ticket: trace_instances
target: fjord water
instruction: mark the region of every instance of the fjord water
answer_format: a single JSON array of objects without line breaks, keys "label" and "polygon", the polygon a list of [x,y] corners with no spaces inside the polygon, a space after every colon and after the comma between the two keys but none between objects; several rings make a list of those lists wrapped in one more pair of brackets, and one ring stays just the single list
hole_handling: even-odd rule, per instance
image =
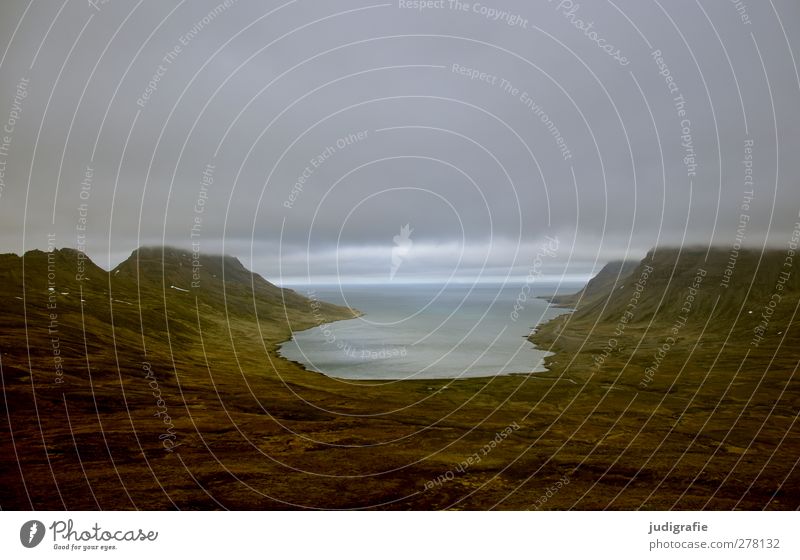
[{"label": "fjord water", "polygon": [[[549,305],[547,301],[532,296],[555,293],[557,285],[535,285],[535,294],[520,284],[410,284],[384,285],[331,285],[294,288],[313,300],[348,305],[364,313],[363,317],[323,325],[295,333],[294,338],[280,347],[282,357],[302,363],[307,369],[338,378],[368,380],[478,377],[517,373],[533,373],[543,371],[542,362],[548,353],[529,342],[527,337],[535,326],[567,311]],[[557,289],[561,293],[572,293],[581,288],[580,284],[562,285]]]}]

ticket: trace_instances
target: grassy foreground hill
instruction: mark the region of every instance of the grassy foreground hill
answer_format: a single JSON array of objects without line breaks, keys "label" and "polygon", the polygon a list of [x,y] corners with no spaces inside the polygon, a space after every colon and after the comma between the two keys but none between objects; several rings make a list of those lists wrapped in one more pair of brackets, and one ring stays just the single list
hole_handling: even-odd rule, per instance
[{"label": "grassy foreground hill", "polygon": [[[370,383],[337,380],[307,371],[277,356],[277,346],[296,330],[357,315],[356,311],[317,302],[269,283],[230,257],[203,256],[198,267],[191,254],[175,248],[142,249],[108,273],[72,250],[0,256],[0,407],[0,506],[6,509],[261,509],[265,508],[530,509],[797,508],[800,504],[798,409],[797,342],[798,277],[790,274],[758,347],[749,345],[784,269],[785,252],[740,254],[727,289],[718,287],[729,260],[726,252],[660,250],[651,254],[621,281],[597,283],[575,312],[542,326],[533,340],[552,351],[549,373],[472,379]],[[700,267],[706,271],[684,325],[670,335]],[[629,320],[620,332],[620,323],[647,267],[652,268]],[[675,338],[654,369],[655,356],[669,335]]]}]

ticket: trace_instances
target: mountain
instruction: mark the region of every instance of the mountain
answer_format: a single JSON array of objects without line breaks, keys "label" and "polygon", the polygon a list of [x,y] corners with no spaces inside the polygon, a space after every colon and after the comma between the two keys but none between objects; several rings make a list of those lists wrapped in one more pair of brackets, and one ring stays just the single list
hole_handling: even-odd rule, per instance
[{"label": "mountain", "polygon": [[[138,249],[109,273],[97,266],[84,254],[71,249],[58,249],[48,252],[33,250],[21,256],[10,254],[0,255],[0,297],[7,304],[8,324],[23,325],[26,318],[28,337],[47,337],[51,322],[58,323],[59,334],[68,346],[79,349],[84,342],[102,349],[115,342],[115,333],[125,340],[141,340],[145,347],[149,337],[163,342],[165,336],[177,341],[197,340],[194,332],[203,319],[216,327],[231,331],[237,325],[247,329],[256,328],[273,346],[291,336],[291,331],[305,329],[317,324],[356,317],[359,312],[322,302],[314,302],[292,290],[280,288],[248,270],[234,257],[222,255],[195,255],[176,247]],[[26,305],[23,309],[23,285]]]},{"label": "mountain", "polygon": [[64,248],[47,252],[39,250],[32,250],[27,252],[22,256],[14,254],[0,254],[0,289],[6,292],[18,290],[21,294],[24,270],[26,287],[37,289],[50,287],[47,281],[56,282],[60,288],[76,288],[79,282],[78,277],[100,280],[107,276],[107,272],[102,269],[76,250]]},{"label": "mountain", "polygon": [[796,361],[794,349],[800,346],[800,330],[796,315],[800,300],[800,271],[794,269],[791,250],[765,250],[743,249],[735,253],[723,248],[654,249],[624,277],[612,284],[605,268],[591,284],[603,285],[572,313],[560,316],[537,328],[530,340],[556,353],[545,361],[555,375],[568,371],[577,376],[613,374],[614,384],[629,384],[649,391],[665,383],[670,390],[680,392],[686,388],[675,384],[673,375],[664,375],[652,382],[639,383],[647,371],[662,370],[688,372],[711,368],[701,375],[718,376],[720,384],[734,376],[761,376],[767,367],[772,375],[769,384],[784,377]]},{"label": "mountain", "polygon": [[574,294],[557,295],[547,298],[555,306],[573,308],[587,305],[593,301],[612,292],[638,265],[638,261],[612,261],[604,266],[587,284],[583,289]]},{"label": "mountain", "polygon": [[315,324],[356,317],[360,313],[323,302],[314,302],[290,289],[280,288],[269,282],[259,275],[246,269],[236,257],[225,255],[195,255],[190,251],[169,247],[144,247],[136,250],[123,262],[110,272],[113,286],[125,292],[148,290],[152,296],[177,296],[189,300],[196,298],[202,304],[222,310],[228,315],[246,317],[255,316],[278,323],[286,323],[296,330],[308,327],[309,323]]},{"label": "mountain", "polygon": [[579,308],[574,313],[556,320],[576,328],[616,322],[631,310],[626,325],[648,325],[669,324],[680,316],[683,308],[688,307],[692,320],[686,327],[698,328],[707,323],[711,326],[709,335],[728,327],[741,331],[754,328],[760,321],[760,316],[775,293],[782,303],[770,309],[771,321],[780,324],[790,321],[794,305],[800,293],[800,273],[787,266],[787,252],[773,249],[762,251],[743,249],[737,252],[734,260],[729,250],[694,248],[651,250],[640,263],[611,263],[601,270],[580,293],[565,297]]}]

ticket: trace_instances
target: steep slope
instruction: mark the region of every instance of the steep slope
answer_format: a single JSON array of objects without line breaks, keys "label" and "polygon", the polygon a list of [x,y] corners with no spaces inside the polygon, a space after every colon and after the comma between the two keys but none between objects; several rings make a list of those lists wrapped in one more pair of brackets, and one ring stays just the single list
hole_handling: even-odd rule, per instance
[{"label": "steep slope", "polygon": [[113,286],[122,293],[145,292],[155,301],[176,298],[197,302],[224,312],[229,317],[251,318],[278,323],[286,323],[294,330],[314,324],[358,316],[358,312],[322,302],[314,302],[290,289],[279,288],[259,275],[246,269],[237,258],[225,255],[194,255],[188,251],[170,247],[149,247],[136,250],[110,273]]},{"label": "steep slope", "polygon": [[[576,312],[563,319],[575,327],[615,321],[631,310],[628,323],[636,325],[671,321],[680,315],[683,308],[688,307],[694,319],[689,327],[702,325],[698,318],[716,321],[713,331],[718,331],[725,326],[741,329],[753,328],[772,295],[777,292],[782,300],[771,313],[778,322],[785,322],[800,292],[800,273],[793,273],[787,263],[785,251],[771,250],[761,252],[754,250],[740,250],[735,260],[731,259],[729,252],[719,249],[682,248],[651,250],[641,262],[626,266],[622,271],[628,273],[615,282],[613,271],[609,273],[605,268],[586,285],[585,296]],[[691,295],[691,302],[685,301]]]},{"label": "steep slope", "polygon": [[21,256],[14,254],[0,254],[0,287],[5,293],[18,291],[17,295],[21,296],[23,281],[23,270],[26,287],[37,291],[43,289],[47,292],[49,287],[54,287],[60,292],[75,288],[84,280],[99,282],[107,277],[107,272],[102,269],[76,250],[64,248],[47,252],[38,250],[30,251]]},{"label": "steep slope", "polygon": [[587,284],[583,289],[573,294],[557,295],[547,298],[551,303],[560,307],[568,307],[573,308],[586,305],[611,293],[617,286],[621,286],[626,278],[638,265],[638,261],[612,261],[605,265]]},{"label": "steep slope", "polygon": [[763,371],[764,366],[787,367],[794,362],[792,351],[800,342],[796,313],[800,302],[800,271],[793,269],[792,254],[786,250],[742,250],[736,253],[717,248],[659,249],[650,252],[615,289],[610,286],[570,314],[561,316],[538,328],[531,338],[536,344],[561,354],[550,358],[549,363],[555,372],[563,372],[568,363],[573,374],[584,375],[601,370],[597,364],[623,368],[621,379],[638,380],[646,368],[670,359],[680,367],[686,366],[680,359],[690,359],[692,365],[712,363],[725,366],[738,363],[754,372]]}]

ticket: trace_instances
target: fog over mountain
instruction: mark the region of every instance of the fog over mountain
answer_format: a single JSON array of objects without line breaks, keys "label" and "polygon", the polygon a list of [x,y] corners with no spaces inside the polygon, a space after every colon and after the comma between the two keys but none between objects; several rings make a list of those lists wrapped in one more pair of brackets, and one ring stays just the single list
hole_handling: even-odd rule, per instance
[{"label": "fog over mountain", "polygon": [[18,253],[51,245],[81,249],[103,266],[113,267],[139,246],[168,244],[209,253],[225,251],[276,283],[311,281],[389,281],[403,282],[422,279],[523,278],[528,274],[583,277],[612,259],[639,258],[654,245],[786,246],[799,216],[800,81],[796,61],[800,56],[800,5],[790,0],[754,3],[626,0],[578,4],[568,1],[436,2],[255,2],[239,0],[139,4],[97,0],[62,4],[9,1],[0,4],[0,36],[11,39],[0,47],[0,251]]}]

